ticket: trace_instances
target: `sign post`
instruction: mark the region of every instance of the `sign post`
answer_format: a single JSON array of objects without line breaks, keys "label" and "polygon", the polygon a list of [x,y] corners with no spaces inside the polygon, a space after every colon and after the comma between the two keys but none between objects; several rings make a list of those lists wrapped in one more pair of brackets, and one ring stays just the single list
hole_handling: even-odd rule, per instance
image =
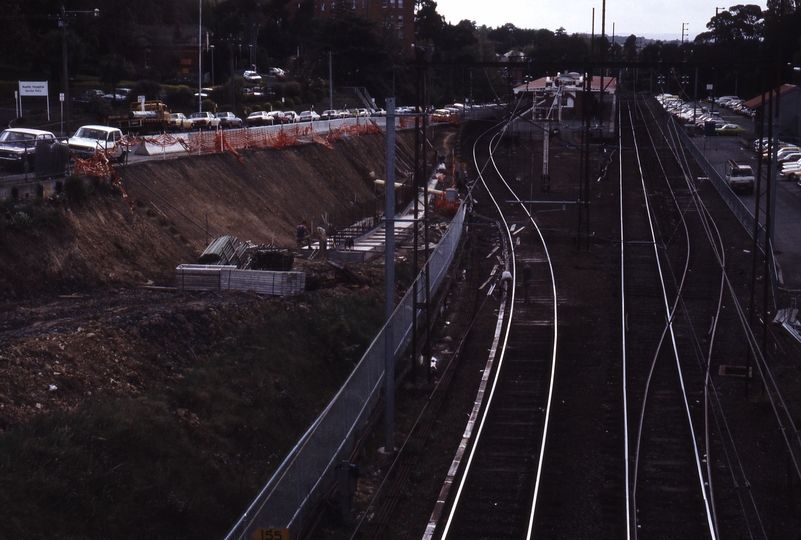
[{"label": "sign post", "polygon": [[20,109],[20,117],[22,110],[22,96],[46,97],[47,105],[48,121],[50,121],[50,107],[48,85],[48,81],[19,81],[19,93],[20,97],[19,101]]},{"label": "sign post", "polygon": [[64,107],[65,95],[62,91],[61,93],[59,93],[60,110],[61,126],[61,133],[63,136],[67,136],[64,130]]}]

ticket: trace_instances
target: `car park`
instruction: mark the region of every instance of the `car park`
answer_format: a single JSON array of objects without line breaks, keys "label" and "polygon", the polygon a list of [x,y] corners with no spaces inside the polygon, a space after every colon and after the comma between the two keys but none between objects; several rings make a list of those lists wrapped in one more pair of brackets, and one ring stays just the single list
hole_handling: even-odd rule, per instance
[{"label": "car park", "polygon": [[220,127],[225,129],[232,128],[239,128],[243,127],[243,122],[241,118],[237,117],[234,113],[230,112],[219,112],[215,115],[220,121]]},{"label": "car park", "polygon": [[170,113],[169,128],[174,131],[184,131],[192,129],[192,121],[188,118],[182,113]]},{"label": "car park", "polygon": [[246,121],[248,126],[258,126],[273,125],[274,121],[273,117],[269,115],[269,113],[265,111],[253,111],[247,116]]},{"label": "car park", "polygon": [[55,142],[56,138],[52,132],[42,130],[25,128],[9,128],[0,133],[0,163],[2,163],[8,168],[15,168],[25,172],[34,169],[34,161],[37,143],[41,141],[51,141]]},{"label": "car park", "polygon": [[211,112],[206,111],[204,112],[196,112],[191,114],[189,118],[192,122],[192,129],[208,129],[206,130],[217,129],[220,125],[220,119],[214,116]]},{"label": "car park", "polygon": [[299,114],[298,121],[300,122],[304,122],[317,121],[321,119],[320,115],[314,111],[303,111]]},{"label": "car park", "polygon": [[120,160],[123,159],[126,149],[122,147],[117,147],[117,143],[122,139],[123,135],[121,129],[102,125],[86,125],[79,128],[72,137],[69,138],[67,142],[70,150],[75,157],[86,158],[92,157],[99,150],[110,152],[110,157]]}]

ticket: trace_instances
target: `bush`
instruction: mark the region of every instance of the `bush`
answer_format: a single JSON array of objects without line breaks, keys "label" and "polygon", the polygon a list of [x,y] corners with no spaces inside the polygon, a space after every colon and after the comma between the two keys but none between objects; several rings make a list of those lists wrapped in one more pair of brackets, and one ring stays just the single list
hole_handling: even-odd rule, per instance
[{"label": "bush", "polygon": [[132,101],[135,101],[139,95],[144,95],[146,100],[161,100],[166,99],[165,96],[164,87],[158,82],[148,80],[144,80],[136,83],[129,94]]},{"label": "bush", "polygon": [[88,187],[81,177],[73,174],[65,182],[64,188],[66,196],[70,201],[80,201],[87,198],[89,191]]},{"label": "bush", "polygon": [[188,110],[193,108],[196,104],[196,99],[194,95],[195,91],[191,88],[185,85],[181,85],[177,86],[171,86],[165,87],[166,102],[171,109],[182,110]]},{"label": "bush", "polygon": [[214,112],[216,108],[216,104],[213,100],[209,99],[203,99],[202,104],[201,102],[202,111],[205,111]]},{"label": "bush", "polygon": [[90,99],[87,108],[88,113],[100,119],[105,118],[111,114],[112,110],[112,106],[110,102],[102,97],[95,96]]}]

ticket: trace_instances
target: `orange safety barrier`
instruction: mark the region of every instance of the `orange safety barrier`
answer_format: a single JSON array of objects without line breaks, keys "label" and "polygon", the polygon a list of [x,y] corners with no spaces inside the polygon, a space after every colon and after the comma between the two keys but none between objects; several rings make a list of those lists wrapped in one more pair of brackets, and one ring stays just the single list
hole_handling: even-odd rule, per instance
[{"label": "orange safety barrier", "polygon": [[104,178],[111,177],[113,185],[119,188],[122,194],[123,198],[133,210],[134,203],[123,186],[121,179],[111,164],[109,158],[109,152],[105,151],[97,151],[91,158],[85,159],[75,157],[74,170],[75,174],[98,178]]},{"label": "orange safety barrier", "polygon": [[[335,128],[330,128],[325,137],[317,133],[310,124],[303,127],[297,125],[288,127],[282,126],[277,132],[257,129],[240,129],[236,130],[199,132],[188,138],[165,133],[155,136],[144,136],[125,135],[109,150],[99,150],[89,159],[74,158],[74,171],[78,174],[93,177],[104,178],[111,177],[115,186],[119,187],[125,200],[133,207],[133,202],[123,188],[121,179],[111,164],[110,156],[116,154],[119,146],[125,152],[140,144],[146,143],[165,148],[180,144],[187,153],[194,154],[220,153],[226,151],[233,153],[241,164],[245,162],[239,151],[246,148],[268,148],[281,149],[303,143],[300,139],[308,139],[312,142],[334,149],[331,142],[346,137],[381,133],[377,123],[371,119],[362,123],[358,121],[354,124],[344,123]],[[403,129],[403,118],[401,118],[401,129]]]}]

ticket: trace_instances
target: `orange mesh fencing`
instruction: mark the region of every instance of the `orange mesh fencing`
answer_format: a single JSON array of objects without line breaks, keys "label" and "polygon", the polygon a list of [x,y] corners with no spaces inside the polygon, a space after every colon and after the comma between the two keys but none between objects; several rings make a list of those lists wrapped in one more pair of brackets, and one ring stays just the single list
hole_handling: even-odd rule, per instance
[{"label": "orange mesh fencing", "polygon": [[[74,170],[76,174],[100,178],[111,177],[115,186],[119,187],[127,203],[134,205],[123,187],[121,179],[111,164],[111,156],[116,155],[118,151],[126,152],[139,145],[145,143],[161,147],[162,151],[169,147],[179,145],[189,154],[208,154],[228,151],[235,155],[240,163],[245,163],[239,151],[246,148],[265,148],[282,149],[307,142],[312,142],[333,149],[332,142],[347,137],[381,133],[377,123],[371,119],[361,122],[357,119],[355,124],[343,123],[335,127],[330,127],[325,137],[315,131],[311,124],[305,125],[281,126],[279,130],[257,129],[247,129],[208,131],[195,132],[185,137],[164,133],[154,136],[143,136],[125,135],[109,150],[99,150],[89,159],[74,158]],[[405,120],[400,117],[401,129],[406,129]]]},{"label": "orange mesh fencing", "polygon": [[133,201],[127,193],[122,184],[121,179],[111,164],[109,157],[111,151],[98,151],[92,157],[85,159],[75,157],[74,170],[75,174],[97,178],[106,178],[111,177],[113,185],[119,188],[122,194],[123,198],[133,210],[134,205]]}]

